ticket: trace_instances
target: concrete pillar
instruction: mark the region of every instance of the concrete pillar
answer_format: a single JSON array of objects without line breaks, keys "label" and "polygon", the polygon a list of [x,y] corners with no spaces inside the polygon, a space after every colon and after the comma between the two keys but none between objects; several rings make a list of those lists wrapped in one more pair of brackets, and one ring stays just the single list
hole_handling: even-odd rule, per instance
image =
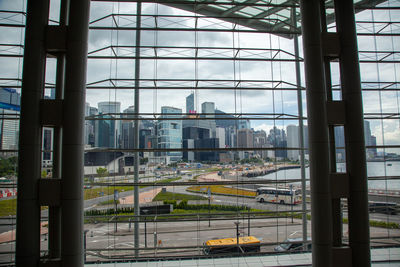
[{"label": "concrete pillar", "polygon": [[[341,202],[340,198],[335,198],[337,199],[332,199],[332,230],[333,246],[342,246],[342,237],[343,227],[341,206]],[[336,164],[336,149],[334,133],[335,125],[328,125],[329,146],[330,162],[330,173],[337,173]],[[333,100],[331,73],[330,58],[325,56],[324,60],[325,82],[326,86],[327,98],[328,102]],[[321,31],[324,33],[328,32],[326,21],[326,15],[325,0],[320,0],[321,27]]]},{"label": "concrete pillar", "polygon": [[[305,151],[300,149],[301,180],[302,194],[302,212],[303,210],[302,219],[302,232],[303,242],[307,242],[308,238],[308,232],[307,225],[308,223],[307,214],[306,191],[306,186],[305,163]],[[302,96],[301,83],[301,79],[300,62],[296,60],[295,65],[296,74],[297,96],[298,107],[299,125],[299,142],[300,148],[304,148],[304,132],[303,113]],[[299,36],[297,35],[293,35],[294,43],[294,50],[295,58],[298,59],[300,58],[299,53],[299,44],[298,40]],[[297,28],[296,8],[292,8],[291,12],[293,28]]]},{"label": "concrete pillar", "polygon": [[341,1],[335,0],[335,10],[337,30],[339,36],[341,49],[340,58],[340,68],[342,87],[342,93],[346,108],[345,140],[346,142],[346,163],[349,180],[348,214],[349,222],[349,241],[352,252],[352,260],[353,266],[370,266],[369,220],[368,209],[368,199],[365,142],[364,135],[363,112],[361,84],[355,23],[353,1]]},{"label": "concrete pillar", "polygon": [[[61,207],[49,207],[49,222],[48,226],[49,230],[48,238],[48,242],[49,258],[59,258],[61,254]],[[61,167],[62,137],[62,127],[54,127],[53,144],[53,178],[61,178]],[[55,95],[55,99],[63,99],[64,93],[64,86],[65,64],[65,53],[60,53],[57,57],[56,82]],[[60,10],[60,25],[67,25],[68,17],[68,11],[69,1],[61,1]]]},{"label": "concrete pillar", "polygon": [[[140,59],[141,31],[140,29],[141,25],[141,9],[142,11],[141,1],[137,1],[136,22],[137,27],[136,34],[136,48],[135,53],[136,57],[135,64],[135,91],[134,108],[135,114],[134,116],[136,120],[134,122],[135,131],[134,134],[134,148],[139,150],[139,122],[138,118],[139,110],[139,99],[140,77]],[[134,213],[135,217],[134,222],[134,237],[135,257],[139,257],[139,218],[140,214],[139,203],[139,186],[134,186]],[[137,184],[139,183],[139,152],[135,150],[134,157],[134,183]]]},{"label": "concrete pillar", "polygon": [[61,198],[62,220],[62,241],[61,254],[62,266],[83,266],[83,175],[84,135],[84,119],[87,55],[88,33],[90,0],[71,0],[69,8],[70,17],[68,23],[66,60],[65,71],[65,84],[63,116],[62,169],[62,194]]},{"label": "concrete pillar", "polygon": [[302,29],[304,56],[306,85],[307,91],[307,108],[310,154],[310,170],[312,217],[312,236],[313,266],[332,266],[332,210],[329,173],[330,168],[329,155],[329,144],[326,107],[326,99],[325,78],[321,39],[321,26],[320,5],[319,0],[301,0],[300,5],[301,9]]},{"label": "concrete pillar", "polygon": [[17,216],[16,249],[16,266],[36,266],[40,258],[40,208],[38,200],[38,183],[41,173],[41,136],[40,113],[40,100],[43,94],[45,73],[46,56],[45,45],[45,30],[48,23],[49,1],[34,1],[30,0],[27,5],[27,14],[25,36],[24,57],[21,105],[21,113],[19,143],[19,153],[18,164],[19,168],[18,179]]}]

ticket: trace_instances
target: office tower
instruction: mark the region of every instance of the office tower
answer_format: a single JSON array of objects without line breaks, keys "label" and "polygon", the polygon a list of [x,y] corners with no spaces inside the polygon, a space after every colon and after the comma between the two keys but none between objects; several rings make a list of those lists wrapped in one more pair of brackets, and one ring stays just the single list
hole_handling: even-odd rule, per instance
[{"label": "office tower", "polygon": [[[259,148],[266,148],[267,142],[267,136],[265,131],[264,130],[260,130],[258,131],[254,131],[253,133],[253,137],[254,147]],[[254,152],[261,156],[261,158],[267,158],[267,151],[259,150]]]},{"label": "office tower", "polygon": [[134,110],[134,106],[130,106],[124,110],[121,116],[123,120],[121,120],[121,131],[120,129],[121,137],[121,148],[126,149],[133,149],[134,147],[134,120],[133,122],[134,114],[133,116]]},{"label": "office tower", "polygon": [[237,147],[237,142],[236,127],[234,126],[230,126],[227,128],[225,128],[225,137],[226,146],[229,147]]},{"label": "office tower", "polygon": [[85,116],[84,135],[84,139],[85,145],[92,145],[92,143],[94,139],[94,125],[93,120],[87,120],[86,117],[93,115],[95,114],[91,114],[91,108],[89,104],[90,103],[85,103]]},{"label": "office tower", "polygon": [[[299,148],[299,127],[294,125],[288,125],[287,128],[287,146],[290,148]],[[299,159],[299,154],[300,156],[299,150],[288,150],[287,155],[288,159],[294,161]]]},{"label": "office tower", "polygon": [[226,145],[225,140],[225,129],[221,127],[216,127],[216,137],[219,141],[219,147],[221,148],[225,148]]},{"label": "office tower", "polygon": [[194,98],[194,94],[193,92],[188,96],[186,98],[186,113],[196,113],[195,109]]},{"label": "office tower", "polygon": [[267,138],[268,142],[273,145],[274,148],[284,148],[282,149],[284,150],[276,150],[275,153],[275,157],[280,158],[287,158],[287,150],[284,149],[287,147],[287,143],[285,130],[277,128],[275,125],[274,128],[270,130],[270,132]]},{"label": "office tower", "polygon": [[[287,128],[287,147],[290,148],[301,148],[300,139],[300,127],[295,125],[288,125]],[[287,156],[289,160],[291,160],[295,161],[300,159],[300,150],[287,150]],[[306,150],[308,146],[308,129],[306,125],[304,125],[303,128],[303,139],[304,137],[303,144]],[[306,153],[307,150],[304,152]]]},{"label": "office tower", "polygon": [[[98,105],[99,118],[102,118],[102,120],[95,120],[95,147],[104,147],[115,148],[119,147],[120,139],[120,122],[114,119],[120,117],[119,112],[120,114],[120,102],[107,101],[103,102],[99,102]],[[111,120],[107,120],[108,117]]]},{"label": "office tower", "polygon": [[237,140],[238,147],[243,148],[252,148],[253,146],[253,131],[249,129],[244,128],[238,130],[237,136],[238,142]]},{"label": "office tower", "polygon": [[203,121],[208,125],[207,128],[211,129],[210,136],[214,138],[215,136],[216,123],[215,118],[215,103],[213,102],[203,102],[201,106],[202,106],[202,113],[208,115],[201,115],[204,117],[209,119]]},{"label": "office tower", "polygon": [[14,89],[0,87],[0,113],[2,118],[0,121],[0,149],[17,149],[18,145],[19,125],[19,121],[15,119],[20,113],[20,94]]},{"label": "office tower", "polygon": [[[165,120],[159,120],[157,126],[158,148],[166,149],[177,148],[182,148],[182,121],[180,120],[182,116],[182,110],[178,108],[166,106],[162,106],[161,109],[161,114],[160,118]],[[166,164],[178,161],[182,159],[182,152],[170,151],[160,152],[159,154],[162,158]],[[176,120],[168,120],[172,118],[176,118]]]},{"label": "office tower", "polygon": [[[365,142],[365,146],[372,146],[372,142],[373,142],[371,133],[370,122],[366,120],[364,120],[364,132]],[[371,159],[373,158],[375,153],[373,148],[367,148],[366,151],[367,155],[367,159]]]}]

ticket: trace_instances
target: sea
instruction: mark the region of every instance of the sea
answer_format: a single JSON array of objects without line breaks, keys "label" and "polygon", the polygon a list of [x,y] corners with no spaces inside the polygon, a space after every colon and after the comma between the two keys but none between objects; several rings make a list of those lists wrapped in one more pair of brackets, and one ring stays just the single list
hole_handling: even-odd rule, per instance
[{"label": "sea", "polygon": [[[376,162],[369,161],[367,164],[367,173],[368,177],[373,177],[388,176],[386,177],[395,176],[400,177],[400,161],[396,161]],[[278,171],[274,173],[256,177],[258,179],[285,180],[297,179],[301,179],[301,172],[300,167],[296,169],[291,169]],[[368,188],[378,190],[400,190],[400,179],[387,179],[385,180],[372,180],[368,181]],[[346,168],[345,163],[338,163],[337,168],[338,172],[345,172]],[[309,179],[309,169],[307,166],[306,170],[306,180],[310,180]],[[307,185],[309,184],[307,181]]]}]

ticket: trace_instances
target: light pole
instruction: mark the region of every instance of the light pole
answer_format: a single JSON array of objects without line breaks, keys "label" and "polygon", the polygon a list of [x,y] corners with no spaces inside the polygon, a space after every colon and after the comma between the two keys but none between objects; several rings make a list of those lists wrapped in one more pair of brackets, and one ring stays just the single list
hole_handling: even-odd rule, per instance
[{"label": "light pole", "polygon": [[87,237],[87,232],[90,230],[84,230],[84,262],[86,262],[86,251],[87,243],[86,245]]},{"label": "light pole", "polygon": [[[117,214],[117,206],[118,202],[119,194],[118,190],[114,190],[114,195],[115,211],[116,216]],[[118,217],[116,217],[115,224],[115,232],[117,232],[117,223]]]},{"label": "light pole", "polygon": [[250,206],[248,209],[248,236],[250,236]]},{"label": "light pole", "polygon": [[290,189],[291,203],[291,221],[293,224],[293,204],[294,206],[293,199],[293,192],[294,194],[293,189],[293,185],[291,184],[289,185]]},{"label": "light pole", "polygon": [[236,230],[237,246],[237,251],[239,254],[240,249],[239,251],[239,237],[240,235],[239,230],[239,226],[240,222],[239,221],[235,221],[234,223],[236,226]]}]

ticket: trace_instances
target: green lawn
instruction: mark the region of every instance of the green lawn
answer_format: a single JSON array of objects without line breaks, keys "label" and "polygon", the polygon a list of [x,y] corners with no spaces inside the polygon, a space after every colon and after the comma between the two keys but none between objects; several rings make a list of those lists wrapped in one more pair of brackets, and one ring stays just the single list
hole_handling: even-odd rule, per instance
[{"label": "green lawn", "polygon": [[16,215],[16,204],[17,200],[15,199],[7,199],[9,200],[4,200],[0,201],[0,216]]},{"label": "green lawn", "polygon": [[176,193],[168,192],[159,192],[153,199],[153,201],[175,200],[205,200],[208,198],[201,196],[193,195]]},{"label": "green lawn", "polygon": [[[95,198],[100,196],[99,192],[104,192],[104,196],[106,195],[110,195],[114,194],[114,190],[118,190],[118,192],[129,191],[133,190],[133,186],[121,186],[115,185],[117,186],[110,186],[98,187],[87,189],[84,190],[84,198],[85,200]],[[167,183],[175,181],[181,179],[181,177],[177,177],[175,178],[171,178],[160,180],[155,182],[155,184],[162,183]],[[140,188],[143,188],[148,186],[140,186]]]}]

